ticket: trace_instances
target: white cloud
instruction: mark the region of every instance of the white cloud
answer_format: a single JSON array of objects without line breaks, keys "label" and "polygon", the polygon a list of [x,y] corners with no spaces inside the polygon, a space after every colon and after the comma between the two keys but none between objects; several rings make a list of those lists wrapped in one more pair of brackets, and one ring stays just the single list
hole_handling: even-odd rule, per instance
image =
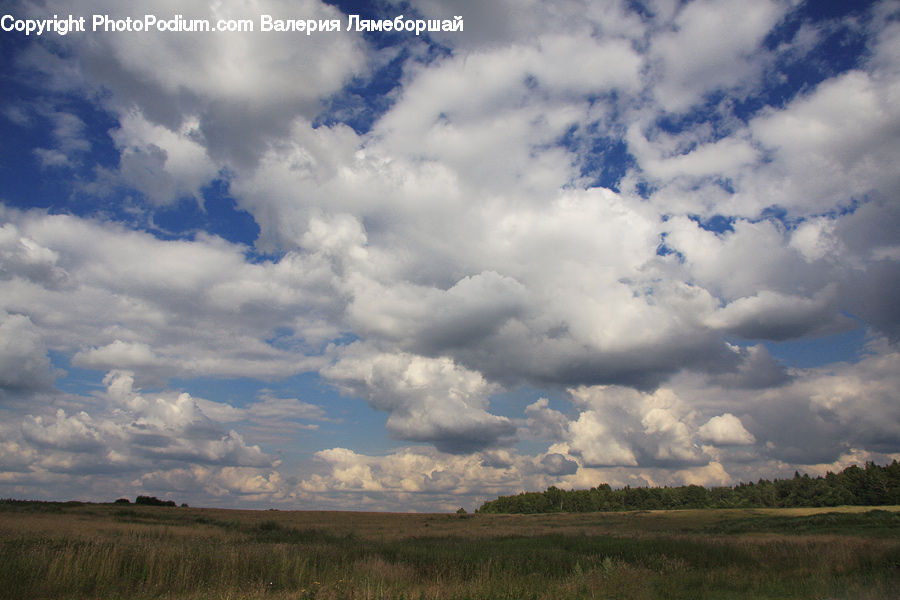
[{"label": "white cloud", "polygon": [[68,417],[63,409],[57,409],[53,422],[40,416],[35,417],[31,416],[27,417],[22,424],[22,433],[26,440],[40,447],[50,447],[64,450],[79,451],[87,451],[95,449],[102,445],[101,434],[95,427],[91,417],[84,411]]},{"label": "white cloud", "polygon": [[308,423],[308,421],[320,422],[329,420],[326,411],[323,407],[302,401],[296,398],[279,398],[265,390],[258,395],[258,400],[239,408],[227,403],[198,398],[195,401],[204,414],[213,420],[222,423],[241,423],[260,441],[276,441],[280,443],[288,441],[300,431],[316,431],[319,427],[318,423]]},{"label": "white cloud", "polygon": [[701,440],[720,446],[737,445],[746,445],[753,444],[755,440],[754,436],[745,429],[739,418],[730,413],[725,414],[713,417],[698,429],[698,433]]},{"label": "white cloud", "polygon": [[9,441],[2,453],[13,461],[12,467],[20,473],[35,474],[47,471],[60,475],[92,472],[101,477],[120,477],[152,468],[165,471],[183,469],[183,465],[194,465],[193,471],[234,467],[262,469],[277,467],[280,460],[266,453],[257,445],[246,442],[243,435],[234,430],[228,430],[204,413],[201,406],[206,404],[186,393],[168,392],[146,393],[134,388],[134,375],[123,370],[107,373],[105,380],[106,392],[93,398],[72,396],[62,397],[58,401],[74,407],[71,412],[59,407],[54,413],[41,414],[38,406],[18,409],[38,412],[21,416],[7,410],[6,419],[20,419],[18,426],[5,432]]},{"label": "white cloud", "polygon": [[185,197],[193,197],[202,202],[201,188],[218,175],[219,167],[212,161],[202,143],[199,119],[188,117],[174,130],[149,122],[138,109],[133,109],[119,118],[120,128],[110,133],[120,153],[118,176],[123,184],[134,188],[143,193],[153,204],[168,204]]},{"label": "white cloud", "polygon": [[735,478],[726,471],[723,465],[717,462],[710,462],[708,465],[688,470],[678,471],[672,475],[674,480],[679,482],[679,485],[699,485],[707,487],[726,486],[735,485]]},{"label": "white cloud", "polygon": [[388,412],[387,429],[395,438],[414,441],[426,441],[447,452],[470,452],[503,443],[515,433],[515,427],[507,418],[494,415],[488,411],[488,398],[497,387],[488,383],[479,373],[458,366],[449,358],[428,358],[402,353],[382,353],[364,345],[354,344],[344,351],[336,363],[322,371],[323,375],[348,393],[366,398],[373,408]]},{"label": "white cloud", "polygon": [[[34,152],[44,168],[51,167],[73,167],[79,164],[84,156],[91,150],[91,144],[86,135],[86,125],[77,115],[62,111],[53,111],[39,105],[36,110],[53,123],[53,139],[55,146],[51,148],[36,148]],[[29,124],[20,118],[18,122],[23,125]]]},{"label": "white cloud", "polygon": [[662,388],[651,394],[612,386],[587,386],[569,390],[576,404],[584,408],[576,420],[570,422],[565,438],[570,454],[581,458],[583,465],[587,467],[685,465],[702,464],[706,461],[694,439],[696,432],[693,427],[694,416],[678,395],[672,389]]},{"label": "white cloud", "polygon": [[[580,0],[549,4],[538,0],[502,0],[486,3],[469,0],[413,0],[410,4],[425,18],[451,19],[456,15],[464,16],[465,26],[463,32],[429,34],[433,39],[457,52],[465,52],[478,49],[503,47],[515,42],[532,39],[548,34],[557,34],[562,32],[581,33],[589,29],[598,34],[638,39],[645,33],[645,27],[638,16],[628,10],[626,3],[616,0]],[[560,67],[566,70],[576,70],[576,65],[568,64]],[[391,0],[391,4],[401,7],[407,4]]]},{"label": "white cloud", "polygon": [[739,194],[742,199],[756,196],[783,207],[795,214],[814,214],[844,207],[876,190],[883,194],[893,194],[900,186],[893,164],[900,158],[900,145],[895,134],[900,126],[900,112],[897,108],[900,97],[900,86],[895,78],[854,70],[825,81],[807,95],[800,96],[782,110],[768,109],[749,123],[753,136],[772,153],[771,161],[755,180],[748,182],[746,194]]},{"label": "white cloud", "polygon": [[758,49],[764,37],[784,13],[784,6],[768,0],[747,5],[739,0],[696,0],[684,5],[678,12],[670,26],[671,30],[656,36],[651,43],[651,55],[661,63],[660,81],[654,88],[654,97],[667,111],[680,112],[702,99],[703,94],[722,88],[740,88],[752,83],[762,73]]},{"label": "white cloud", "polygon": [[615,436],[599,414],[595,411],[588,410],[581,413],[576,421],[569,424],[568,433],[571,444],[569,452],[579,457],[585,466],[636,466],[638,462],[633,450],[624,442],[617,440]]},{"label": "white cloud", "polygon": [[294,352],[268,342],[276,329],[290,332],[286,339],[314,356],[322,344],[340,331],[332,314],[330,283],[315,263],[321,259],[290,254],[275,262],[247,263],[243,247],[201,235],[195,242],[165,242],[148,235],[69,216],[8,211],[0,249],[4,254],[5,292],[0,309],[29,317],[37,340],[47,348],[72,352],[75,365],[102,370],[132,368],[143,378],[161,380],[176,374],[252,375],[266,378],[288,375],[323,364],[321,360],[298,357]]},{"label": "white cloud", "polygon": [[558,454],[552,453],[531,457],[504,450],[463,455],[443,453],[427,447],[400,448],[384,456],[368,456],[346,448],[332,448],[315,453],[324,470],[302,480],[295,489],[296,496],[311,502],[322,502],[316,498],[330,497],[337,502],[337,506],[363,506],[372,510],[397,510],[401,501],[405,509],[427,509],[454,510],[462,504],[476,508],[479,504],[511,489],[543,489],[562,476],[573,471],[574,464]]},{"label": "white cloud", "polygon": [[[337,494],[379,507],[422,491],[440,496],[442,505],[475,495],[557,483],[724,482],[758,465],[825,464],[854,452],[892,452],[896,439],[894,343],[898,337],[898,96],[895,21],[876,17],[866,26],[870,52],[850,71],[828,78],[781,105],[744,114],[769,93],[782,59],[798,60],[823,34],[807,23],[783,47],[767,50],[761,44],[792,3],[696,0],[646,2],[640,14],[625,2],[415,2],[408,4],[429,19],[465,15],[466,32],[434,36],[442,50],[410,38],[397,48],[374,50],[358,35],[92,35],[61,38],[61,56],[34,44],[15,63],[45,77],[49,91],[86,97],[117,123],[109,133],[120,160],[79,194],[137,189],[148,212],[182,197],[198,197],[209,180],[225,176],[239,208],[249,211],[262,230],[255,249],[278,258],[250,257],[248,249],[199,232],[192,241],[166,241],[105,221],[52,211],[0,211],[0,387],[35,403],[30,413],[15,408],[1,453],[19,478],[64,477],[88,468],[126,470],[134,485],[283,501]],[[246,377],[273,380],[311,371],[386,414],[389,435],[429,445],[375,457],[339,447],[319,451],[321,473],[288,473],[260,445],[328,421],[325,407],[264,393],[237,405],[171,391],[144,393],[174,377]],[[789,340],[844,331],[847,312],[889,339],[857,364],[789,371],[761,345],[733,346],[724,340]],[[323,109],[354,75],[366,77],[391,56],[403,61],[396,87],[379,99],[380,116],[365,133],[322,118]],[[49,146],[35,151],[46,166],[71,166],[96,151],[88,122],[71,108],[15,108],[3,109],[20,127],[50,123]],[[340,18],[338,8],[315,1],[264,0],[249,6],[165,2],[153,9],[194,16],[255,18],[261,13]],[[60,412],[34,394],[51,390],[53,352],[80,368],[108,371],[106,395],[67,398]],[[572,390],[568,408],[543,399],[500,415],[491,396],[522,385]],[[607,167],[621,168],[620,191],[586,187]],[[526,457],[513,449],[517,439],[548,442],[547,451]],[[122,6],[97,0],[81,10],[116,14]],[[729,225],[716,233],[699,222],[717,214]],[[607,148],[627,148],[630,162],[618,163]],[[713,108],[699,105],[711,91],[723,96]],[[873,7],[872,15],[884,18],[892,2]]]},{"label": "white cloud", "polygon": [[34,240],[23,234],[15,224],[8,222],[0,226],[0,256],[3,260],[0,264],[0,279],[7,280],[17,277],[48,287],[57,286],[65,282],[66,276],[65,271],[58,266],[59,253],[49,248],[40,245]]},{"label": "white cloud", "polygon": [[558,411],[549,408],[549,400],[546,398],[541,398],[536,401],[525,408],[525,413],[528,418],[527,427],[527,431],[534,436],[546,438],[553,440],[562,439],[565,434],[566,428],[568,424],[568,420],[564,414]]},{"label": "white cloud", "polygon": [[733,177],[739,176],[744,169],[755,164],[759,158],[759,152],[745,135],[738,135],[696,145],[686,152],[681,151],[678,136],[657,135],[651,143],[640,130],[638,125],[629,128],[627,135],[630,150],[639,161],[643,174],[648,177],[669,181],[676,178]]},{"label": "white cloud", "polygon": [[[273,138],[281,137],[291,122],[299,116],[310,120],[321,111],[323,100],[340,90],[353,76],[361,73],[368,61],[362,39],[356,34],[301,36],[263,32],[200,34],[150,32],[137,35],[127,32],[107,32],[94,36],[67,36],[56,41],[64,47],[63,59],[34,47],[25,51],[22,65],[43,74],[61,89],[87,94],[119,119],[119,127],[110,132],[120,150],[120,163],[111,178],[99,178],[107,186],[114,183],[136,188],[154,204],[167,204],[185,196],[196,196],[201,187],[231,165],[255,164]],[[314,0],[293,1],[265,0],[248,5],[211,4],[203,1],[141,3],[124,8],[107,0],[94,0],[78,5],[84,15],[108,15],[114,19],[152,13],[160,18],[208,19],[214,24],[220,19],[251,19],[258,30],[260,14],[269,14],[279,18],[341,19],[343,26],[346,20],[336,7]],[[72,115],[57,114],[58,148],[41,149],[38,154],[46,166],[65,166],[71,164],[73,152],[84,150],[72,144],[87,144],[83,136],[73,136]],[[52,1],[45,7],[23,7],[23,11],[44,19],[44,13],[68,14],[72,8]]]},{"label": "white cloud", "polygon": [[791,247],[796,248],[808,262],[824,259],[829,260],[834,260],[841,254],[844,249],[840,241],[835,235],[836,220],[824,217],[803,221],[792,233],[790,243]]},{"label": "white cloud", "polygon": [[287,487],[278,472],[264,469],[248,467],[217,467],[196,466],[189,468],[179,468],[167,470],[157,470],[144,473],[131,484],[149,494],[159,489],[166,495],[175,495],[189,493],[195,496],[204,496],[208,501],[219,502],[226,497],[240,497],[242,502],[261,502],[269,504],[284,501],[287,496]]}]

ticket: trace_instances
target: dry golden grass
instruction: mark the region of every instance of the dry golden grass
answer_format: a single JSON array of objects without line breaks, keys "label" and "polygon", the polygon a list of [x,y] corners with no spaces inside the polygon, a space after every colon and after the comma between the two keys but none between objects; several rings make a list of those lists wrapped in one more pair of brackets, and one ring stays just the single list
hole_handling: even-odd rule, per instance
[{"label": "dry golden grass", "polygon": [[33,505],[0,505],[0,598],[67,599],[143,598],[179,600],[237,599],[444,598],[730,598],[877,599],[894,597],[900,581],[900,545],[894,507],[873,512],[864,507],[828,509],[703,510],[537,515],[472,515],[230,510],[107,505]]}]

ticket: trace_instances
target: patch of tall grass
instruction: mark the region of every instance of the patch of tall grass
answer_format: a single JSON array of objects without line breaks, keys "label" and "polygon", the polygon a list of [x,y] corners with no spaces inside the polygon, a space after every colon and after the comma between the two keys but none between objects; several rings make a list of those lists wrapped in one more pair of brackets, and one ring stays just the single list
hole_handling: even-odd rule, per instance
[{"label": "patch of tall grass", "polygon": [[[463,520],[441,516],[332,514],[314,518],[297,512],[260,513],[149,508],[69,507],[62,512],[31,512],[28,523],[0,508],[0,598],[86,600],[131,598],[179,600],[244,599],[448,599],[704,598],[871,599],[894,598],[900,582],[900,541],[894,531],[855,536],[851,521],[842,521],[836,529],[830,519],[798,522],[799,514],[780,519],[775,513],[732,512],[703,520],[700,515],[688,515],[694,525],[671,527],[649,515],[633,515],[601,531],[591,524],[603,522],[602,513],[580,521],[566,515],[519,521],[486,515]],[[401,535],[385,535],[402,523],[416,524]],[[359,535],[338,523],[368,525]],[[759,536],[747,525],[758,518],[765,533]],[[47,526],[35,528],[33,519],[43,519]],[[859,518],[885,519],[878,513]],[[824,536],[814,531],[816,527],[829,531]],[[484,533],[496,526],[495,536]]]}]

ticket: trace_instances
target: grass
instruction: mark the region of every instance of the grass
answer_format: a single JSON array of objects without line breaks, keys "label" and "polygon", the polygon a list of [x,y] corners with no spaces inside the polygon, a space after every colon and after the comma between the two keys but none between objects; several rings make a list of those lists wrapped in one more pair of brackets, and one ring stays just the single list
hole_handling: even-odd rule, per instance
[{"label": "grass", "polygon": [[724,510],[536,515],[424,515],[275,511],[245,511],[80,504],[14,503],[0,503],[0,598],[96,600],[122,598],[184,600],[229,599],[424,599],[729,598],[864,599],[895,598],[900,580],[900,513],[895,509]]}]

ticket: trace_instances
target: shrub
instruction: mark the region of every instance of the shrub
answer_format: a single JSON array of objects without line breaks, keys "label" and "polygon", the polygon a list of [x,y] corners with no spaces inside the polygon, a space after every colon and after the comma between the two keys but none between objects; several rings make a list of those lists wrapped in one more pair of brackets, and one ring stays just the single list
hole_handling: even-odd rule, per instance
[{"label": "shrub", "polygon": [[135,504],[141,505],[160,506],[164,506],[175,507],[176,503],[171,500],[164,501],[159,499],[155,497],[145,496],[138,496],[135,501]]}]

